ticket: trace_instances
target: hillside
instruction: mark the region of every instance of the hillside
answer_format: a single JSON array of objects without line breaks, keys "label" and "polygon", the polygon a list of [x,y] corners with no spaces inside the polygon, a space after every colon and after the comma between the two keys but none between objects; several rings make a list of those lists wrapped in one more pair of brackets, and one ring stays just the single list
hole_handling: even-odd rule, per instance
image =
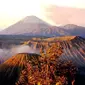
[{"label": "hillside", "polygon": [[[53,80],[57,79],[55,78],[57,77],[53,78],[55,77],[53,76],[57,74],[54,74],[58,69],[55,69],[56,63],[57,63],[55,58],[57,58],[52,56],[56,54],[52,53],[49,57],[45,57],[44,53],[43,55],[42,53],[41,56],[37,54],[27,53],[20,53],[10,58],[6,61],[4,63],[0,64],[0,85],[32,85],[37,83],[41,83],[40,82],[44,84],[44,85],[48,85],[48,79],[47,79],[49,76],[49,82],[52,83],[57,82]],[[56,47],[51,48],[51,50],[50,53],[48,49],[48,51],[46,52],[45,52],[47,48],[48,48],[57,43],[57,45],[61,47],[62,49],[62,54],[58,60],[62,62],[68,61],[72,61],[74,65],[78,67],[78,71],[76,79],[76,83],[78,83],[73,85],[81,85],[79,84],[85,85],[82,83],[85,83],[84,81],[85,77],[84,78],[85,72],[85,47],[84,49],[85,45],[85,39],[81,37],[77,36],[65,36],[61,37],[54,37],[53,39],[51,38],[46,39],[34,38],[30,40],[25,42],[24,44],[26,44],[33,48],[35,48],[37,50],[44,51],[47,55],[47,52],[48,52],[49,54],[52,52],[58,51],[56,50],[54,48]],[[64,71],[68,69],[67,67],[62,69],[64,70]],[[61,51],[59,50],[57,54],[60,53],[61,55]],[[49,69],[50,67],[49,72],[47,68],[48,68],[48,64],[49,64]],[[66,66],[66,64],[61,64],[61,68],[62,66],[62,65]],[[50,63],[46,63],[48,59]],[[49,73],[48,75],[46,74]],[[79,80],[82,79],[81,81]],[[52,49],[54,49],[53,51]],[[57,67],[59,68],[59,66]],[[70,70],[72,70],[71,68]]]},{"label": "hillside", "polygon": [[84,58],[85,54],[85,47],[84,49],[85,45],[85,38],[83,38],[79,36],[64,36],[62,37],[56,37],[44,39],[39,39],[35,38],[34,40],[34,38],[31,40],[25,41],[24,44],[27,45],[31,46],[33,49],[43,49],[44,50],[49,47],[53,44],[59,42],[60,42],[63,48],[64,48],[64,52],[61,59],[64,60],[71,60],[76,64],[79,66],[85,66],[85,56]]},{"label": "hillside", "polygon": [[[2,64],[0,66],[0,85],[15,85],[15,84],[18,80],[21,72],[24,70],[26,65],[27,65],[30,61],[33,65],[38,64],[39,56],[40,55],[35,54],[21,53],[19,54],[18,54],[12,57]],[[25,84],[24,85],[28,85],[26,84]],[[28,69],[27,67],[26,69]],[[22,85],[24,84],[20,84]]]},{"label": "hillside", "polygon": [[[55,54],[57,55],[53,55],[53,54],[48,57],[42,56],[36,54],[20,53],[12,57],[2,64],[0,66],[0,84],[3,85],[35,85],[40,84],[47,85],[51,85],[55,84],[54,85],[58,82],[59,82],[60,77],[61,77],[62,80],[62,76],[60,76],[57,74],[58,69],[55,68],[59,66],[55,66],[57,65],[57,56],[58,58],[61,54],[62,50],[57,50],[55,51],[60,53],[60,54],[58,54],[54,53]],[[73,69],[75,70],[70,70],[72,69],[67,68],[67,69],[65,69],[66,71],[68,69],[68,71],[68,72],[71,71],[73,72],[72,74],[74,75],[75,74],[74,71],[76,70],[75,67],[76,66],[72,66],[69,62],[69,65],[71,65],[71,67],[69,68],[75,68]],[[65,83],[65,81],[69,82],[70,81],[64,80],[64,82],[61,83]],[[61,75],[67,75],[62,73],[61,73]],[[68,64],[64,66],[68,67],[68,66]],[[63,68],[63,72],[64,70]],[[59,79],[57,79],[58,77]]]},{"label": "hillside", "polygon": [[72,24],[66,24],[68,25],[60,26],[61,27],[67,31],[70,35],[75,36],[80,36],[85,37],[85,27],[80,26]]}]

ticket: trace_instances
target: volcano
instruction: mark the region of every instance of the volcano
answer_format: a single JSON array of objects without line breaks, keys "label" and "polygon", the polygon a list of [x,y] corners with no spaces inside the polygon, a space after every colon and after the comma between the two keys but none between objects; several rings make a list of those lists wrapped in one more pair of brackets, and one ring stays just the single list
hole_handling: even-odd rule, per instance
[{"label": "volcano", "polygon": [[[0,65],[0,85],[31,85],[37,80],[39,81],[38,79],[42,78],[43,80],[44,76],[43,79],[39,74],[39,72],[42,72],[42,71],[39,70],[39,68],[41,68],[43,69],[44,67],[45,65],[45,69],[46,67],[46,65],[44,61],[43,63],[42,57],[40,55],[36,54],[20,53],[10,58],[6,61]],[[51,41],[47,41],[50,39],[44,39],[44,42],[40,42],[40,40],[37,44],[35,40],[31,42],[30,42],[32,46],[36,43],[36,50],[38,47],[38,50],[40,46],[44,48],[45,50],[45,46],[49,46],[48,47],[52,45],[53,43],[57,43],[57,42],[61,44],[63,48],[63,52],[60,58],[59,59],[59,60],[64,61],[72,61],[78,68],[79,69],[78,74],[76,80],[79,84],[77,84],[75,85],[80,85],[81,82],[82,84],[83,85],[84,85],[83,83],[85,83],[82,79],[82,81],[83,82],[79,81],[81,78],[84,79],[85,73],[85,47],[84,49],[85,45],[85,39],[81,37],[77,36],[69,36],[67,37],[61,37],[56,38],[56,37],[52,39],[51,37]],[[44,72],[48,70],[46,69],[41,73],[41,74],[45,74],[46,76],[46,72]],[[32,83],[32,84],[28,84],[28,80]],[[38,72],[37,69],[38,67]],[[49,84],[44,84],[47,85]],[[43,68],[41,67],[43,66]],[[33,74],[32,72],[33,70]],[[29,45],[29,42],[28,43]],[[31,75],[32,74],[34,75]],[[30,75],[32,76],[29,76]]]},{"label": "volcano", "polygon": [[64,30],[66,29],[60,29],[60,27],[52,26],[39,18],[35,16],[28,16],[18,22],[10,26],[4,30],[0,32],[1,35],[22,35],[37,36],[49,36],[47,37],[51,36],[55,36],[68,35],[68,33]]},{"label": "volcano", "polygon": [[[20,74],[25,68],[25,67],[30,61],[33,65],[38,63],[39,55],[35,54],[21,53],[18,54],[12,57],[2,64],[0,66],[0,85],[15,85],[19,78]],[[30,64],[29,63],[28,67],[31,68]],[[26,85],[28,84],[23,84]],[[26,69],[28,69],[27,67]]]},{"label": "volcano", "polygon": [[85,66],[85,38],[78,36],[64,36],[60,37],[56,37],[48,38],[40,40],[39,41],[36,37],[34,40],[34,38],[31,40],[29,40],[23,43],[26,45],[30,45],[29,46],[34,48],[35,49],[41,49],[41,48],[45,49],[49,47],[51,46],[49,45],[52,45],[54,43],[60,42],[63,48],[63,53],[61,59],[62,60],[68,60],[66,61],[70,60],[75,63],[78,67]]}]

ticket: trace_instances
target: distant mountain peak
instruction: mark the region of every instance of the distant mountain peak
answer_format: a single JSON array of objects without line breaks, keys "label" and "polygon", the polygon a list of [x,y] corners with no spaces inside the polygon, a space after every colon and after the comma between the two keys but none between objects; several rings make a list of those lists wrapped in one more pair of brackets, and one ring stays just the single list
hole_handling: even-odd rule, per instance
[{"label": "distant mountain peak", "polygon": [[20,20],[24,23],[38,23],[45,24],[49,24],[47,23],[36,16],[32,15],[30,16],[26,16],[24,19]]},{"label": "distant mountain peak", "polygon": [[85,36],[85,27],[79,26],[73,24],[69,24],[62,26],[56,27],[58,26],[53,26],[49,24],[41,19],[35,16],[26,16],[25,18],[16,23],[12,25],[6,29],[1,31],[0,34],[3,35],[22,35],[37,36],[45,36],[49,37],[56,36],[63,36],[67,35],[80,36]]},{"label": "distant mountain peak", "polygon": [[67,24],[63,26],[66,30],[67,29],[72,28],[70,29],[78,27],[78,25],[72,24]]},{"label": "distant mountain peak", "polygon": [[71,24],[67,24],[65,25],[63,26],[77,26],[79,25]]},{"label": "distant mountain peak", "polygon": [[60,28],[55,26],[55,27],[51,25],[39,18],[35,16],[28,16],[18,22],[16,24],[12,25],[6,29],[0,32],[0,34],[4,35],[2,34],[7,35],[22,35],[37,36],[48,36],[46,37],[53,36],[57,36],[66,35],[64,34],[68,35],[67,31],[66,33],[64,29],[60,29]]}]

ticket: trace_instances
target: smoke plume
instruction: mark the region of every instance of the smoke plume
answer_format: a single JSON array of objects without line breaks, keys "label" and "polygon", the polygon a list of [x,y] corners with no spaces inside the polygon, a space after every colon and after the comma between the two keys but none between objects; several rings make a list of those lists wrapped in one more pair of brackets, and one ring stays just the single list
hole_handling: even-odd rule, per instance
[{"label": "smoke plume", "polygon": [[13,46],[9,49],[3,48],[4,49],[0,49],[0,63],[1,63],[8,59],[12,56],[18,53],[34,53],[39,54],[39,50],[36,50],[32,48],[27,45],[19,45],[17,46]]}]

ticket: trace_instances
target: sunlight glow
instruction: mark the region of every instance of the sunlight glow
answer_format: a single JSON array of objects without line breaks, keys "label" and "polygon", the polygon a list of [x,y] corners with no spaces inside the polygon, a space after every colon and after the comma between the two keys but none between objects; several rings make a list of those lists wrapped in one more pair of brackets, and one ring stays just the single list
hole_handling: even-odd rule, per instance
[{"label": "sunlight glow", "polygon": [[36,0],[0,0],[0,27],[7,27],[7,26],[12,24],[13,23],[17,22],[18,21],[22,18],[26,16],[33,15],[39,15],[40,11],[41,2],[38,0],[37,1],[36,3]]},{"label": "sunlight glow", "polygon": [[55,5],[60,6],[64,6],[78,8],[85,8],[85,0],[0,0],[0,28],[4,28],[14,23],[15,23],[24,17],[30,15],[35,15],[40,17],[43,18],[44,14],[43,9],[45,6],[46,5],[52,4]]}]

